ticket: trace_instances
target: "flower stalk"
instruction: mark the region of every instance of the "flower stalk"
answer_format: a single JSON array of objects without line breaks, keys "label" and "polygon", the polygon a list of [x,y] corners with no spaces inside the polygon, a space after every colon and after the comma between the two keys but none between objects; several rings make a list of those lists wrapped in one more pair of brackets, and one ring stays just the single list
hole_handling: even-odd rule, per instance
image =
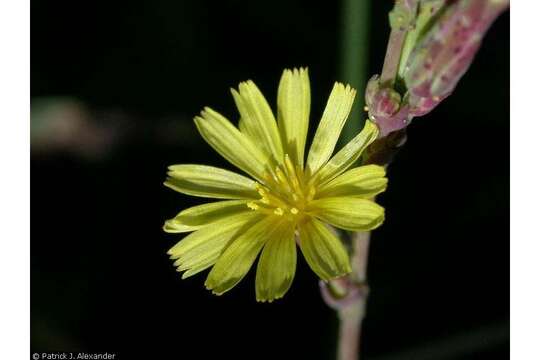
[{"label": "flower stalk", "polygon": [[367,283],[367,264],[369,249],[370,232],[357,232],[352,234],[351,239],[353,249],[352,253],[351,262],[352,269],[351,278],[358,292],[349,305],[340,309],[338,313],[340,320],[340,341],[338,347],[338,359],[343,360],[354,360],[358,358],[362,326],[362,321],[364,317],[369,289]]}]

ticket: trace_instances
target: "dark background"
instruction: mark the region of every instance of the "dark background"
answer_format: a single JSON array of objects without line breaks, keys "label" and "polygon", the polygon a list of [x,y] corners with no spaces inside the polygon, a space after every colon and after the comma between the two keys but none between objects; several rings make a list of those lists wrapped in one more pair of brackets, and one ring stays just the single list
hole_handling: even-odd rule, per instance
[{"label": "dark background", "polygon": [[[333,359],[337,324],[334,313],[320,300],[316,278],[300,257],[296,280],[285,298],[272,304],[255,303],[253,272],[228,294],[218,298],[203,288],[204,274],[182,281],[164,252],[181,238],[161,231],[163,221],[200,200],[178,194],[162,186],[168,164],[194,162],[230,167],[200,139],[191,120],[206,104],[236,120],[236,114],[228,88],[251,77],[274,105],[279,78],[284,67],[309,66],[312,88],[312,122],[319,118],[334,80],[340,80],[341,2],[283,1],[104,1],[86,2],[33,0],[31,14],[32,143],[31,168],[31,343],[32,351],[81,351],[118,353],[117,359],[130,359],[143,353],[151,358]],[[389,190],[379,198],[388,213],[385,225],[373,234],[369,268],[371,292],[361,349],[366,359],[508,359],[509,355],[509,13],[496,21],[471,68],[452,95],[428,116],[415,120],[409,130],[409,140],[389,170]],[[369,74],[380,72],[389,29],[386,15],[391,1],[372,1]]]}]

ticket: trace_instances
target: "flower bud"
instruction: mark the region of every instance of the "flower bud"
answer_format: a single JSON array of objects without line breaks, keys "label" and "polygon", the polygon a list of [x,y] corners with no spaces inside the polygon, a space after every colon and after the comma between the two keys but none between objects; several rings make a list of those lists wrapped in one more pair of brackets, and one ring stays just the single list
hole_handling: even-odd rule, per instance
[{"label": "flower bud", "polygon": [[370,110],[371,114],[377,117],[383,116],[386,117],[394,115],[399,109],[401,101],[401,95],[391,88],[379,88],[379,78],[376,74],[368,83],[366,91],[366,102]]},{"label": "flower bud", "polygon": [[439,103],[447,97],[450,93],[442,97],[437,96],[429,97],[421,97],[411,93],[409,93],[407,97],[407,101],[410,107],[409,114],[411,117],[415,117],[422,116],[428,113],[434,109]]},{"label": "flower bud", "polygon": [[[460,79],[469,67],[481,43],[482,38],[493,21],[508,5],[508,0],[460,0],[449,4],[441,16],[429,31],[414,48],[408,59],[404,74],[405,83],[412,96],[410,100],[418,100],[424,104],[411,103],[412,107],[422,108],[424,113],[430,110],[451,93]],[[431,101],[420,100],[423,98],[431,98]]]},{"label": "flower bud", "polygon": [[402,100],[400,94],[392,88],[384,87],[380,87],[379,75],[375,75],[368,82],[366,90],[366,102],[370,120],[376,123],[380,131],[380,137],[384,137],[391,132],[404,128],[408,123],[409,106],[402,104]]},{"label": "flower bud", "polygon": [[[379,137],[385,137],[390,133],[405,128],[414,117],[424,115],[430,112],[453,91],[459,81],[471,64],[485,34],[492,23],[509,5],[509,0],[425,0],[419,2],[415,0],[402,0],[397,2],[390,16],[392,31],[383,68],[383,74],[387,71],[384,82],[376,75],[369,80],[366,90],[366,102],[370,119],[378,125],[380,131]],[[404,45],[397,47],[395,42],[404,39],[399,32],[392,40],[395,28],[405,29],[411,21],[411,14],[416,14],[415,24],[409,30]],[[396,66],[398,79],[402,81],[399,92],[394,82]],[[397,52],[399,48],[399,64],[395,61]]]}]

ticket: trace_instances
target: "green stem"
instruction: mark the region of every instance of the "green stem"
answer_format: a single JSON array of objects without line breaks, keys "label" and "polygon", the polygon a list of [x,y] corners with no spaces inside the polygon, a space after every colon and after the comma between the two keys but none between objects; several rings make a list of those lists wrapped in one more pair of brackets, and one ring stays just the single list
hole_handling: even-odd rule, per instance
[{"label": "green stem", "polygon": [[364,90],[366,86],[367,80],[369,49],[370,5],[370,0],[343,0],[342,5],[341,20],[342,18],[341,49],[340,79],[358,90],[356,99],[353,105],[349,118],[344,127],[340,141],[343,145],[348,142],[361,131],[365,120],[363,115],[364,99]]}]

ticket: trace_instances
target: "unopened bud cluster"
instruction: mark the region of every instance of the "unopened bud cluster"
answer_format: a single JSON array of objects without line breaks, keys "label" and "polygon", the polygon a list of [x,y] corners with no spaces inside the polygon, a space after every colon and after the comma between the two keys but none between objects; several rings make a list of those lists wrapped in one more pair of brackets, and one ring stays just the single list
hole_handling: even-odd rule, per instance
[{"label": "unopened bud cluster", "polygon": [[398,90],[395,83],[382,83],[377,75],[369,81],[366,91],[366,101],[370,119],[379,125],[381,137],[407,126],[414,117],[425,115],[431,111],[444,99],[452,93],[461,78],[470,66],[486,32],[497,16],[509,6],[509,0],[469,0],[447,1],[436,0],[416,2],[409,0],[404,2],[398,1],[390,23],[394,26],[402,23],[395,20],[396,16],[402,19],[410,18],[411,13],[407,14],[407,9],[417,16],[416,21],[409,31],[408,38],[404,39],[405,43],[395,78],[402,89]]}]

